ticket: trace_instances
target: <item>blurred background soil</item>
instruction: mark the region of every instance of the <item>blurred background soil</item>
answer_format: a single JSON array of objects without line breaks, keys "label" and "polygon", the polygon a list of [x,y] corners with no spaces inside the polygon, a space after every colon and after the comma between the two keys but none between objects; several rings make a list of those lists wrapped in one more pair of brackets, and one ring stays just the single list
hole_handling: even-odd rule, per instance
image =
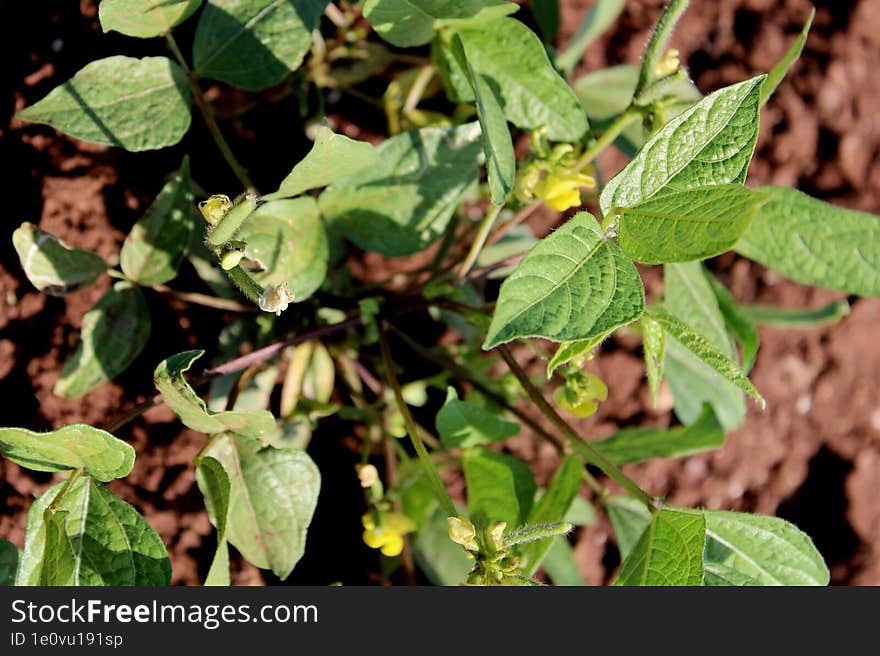
[{"label": "blurred background soil", "polygon": [[[120,53],[135,56],[166,54],[162,39],[143,41],[101,32],[94,1],[2,4],[19,38],[5,41],[0,120],[0,182],[4,207],[0,233],[0,425],[45,430],[75,421],[103,425],[120,411],[151,395],[154,365],[169,354],[194,346],[211,349],[228,317],[218,311],[181,305],[147,291],[156,335],[128,372],[83,398],[69,401],[51,394],[63,361],[73,348],[82,317],[109,285],[109,279],[63,299],[39,295],[23,276],[10,237],[21,221],[31,221],[73,245],[93,250],[115,265],[123,238],[185,154],[192,153],[194,178],[211,191],[237,189],[196,114],[185,141],[173,148],[137,154],[83,143],[14,119],[14,112],[36,101],[93,59]],[[794,522],[811,535],[830,566],[834,585],[880,584],[880,299],[852,299],[852,312],[835,326],[805,330],[761,328],[761,353],[751,376],[769,404],[763,413],[752,403],[745,426],[729,436],[723,449],[707,454],[629,467],[629,473],[650,492],[675,503],[774,514]],[[880,214],[880,0],[822,0],[802,58],[763,111],[758,149],[748,183],[792,186],[839,205]],[[206,437],[182,428],[167,408],[158,407],[116,433],[136,446],[138,456],[133,475],[110,486],[142,511],[170,549],[175,584],[196,585],[203,579],[213,552],[213,533],[194,482],[192,460]],[[673,39],[700,90],[707,92],[768,70],[784,53],[809,14],[808,0],[694,0]],[[369,583],[366,572],[376,569],[375,554],[359,542],[360,493],[352,470],[355,454],[332,428],[317,435],[309,450],[323,472],[323,488],[305,556],[287,583]],[[294,99],[281,97],[223,124],[236,150],[262,186],[269,189],[308,148]],[[611,396],[596,415],[580,424],[586,434],[602,438],[622,426],[671,424],[669,396],[651,408],[637,342],[624,334],[614,338],[590,366],[607,381]],[[844,295],[800,286],[732,254],[708,263],[740,301],[813,309]],[[631,0],[616,28],[586,52],[580,74],[618,63],[636,63],[662,2]],[[54,479],[0,459],[0,535],[22,547],[27,507]],[[606,520],[579,530],[572,537],[578,564],[590,584],[609,582],[620,560]],[[529,460],[544,483],[556,467],[555,453],[525,433],[512,440],[511,448]],[[564,0],[560,44],[574,33],[592,1]],[[237,584],[278,583],[270,576],[233,558]],[[551,229],[553,217],[536,215],[531,226],[541,236]],[[621,155],[610,153],[600,163],[608,174],[624,164]],[[642,270],[649,292],[658,292],[661,281],[656,270]],[[180,289],[199,284],[191,272],[182,272]],[[191,38],[194,20],[180,27],[182,41]]]}]

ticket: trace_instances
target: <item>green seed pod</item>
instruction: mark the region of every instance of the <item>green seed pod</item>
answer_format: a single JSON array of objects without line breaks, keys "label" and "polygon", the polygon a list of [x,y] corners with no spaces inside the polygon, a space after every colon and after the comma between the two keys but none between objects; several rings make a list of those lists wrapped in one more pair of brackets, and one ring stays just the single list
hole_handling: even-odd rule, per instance
[{"label": "green seed pod", "polygon": [[258,198],[255,194],[249,193],[236,202],[233,206],[209,232],[206,241],[208,247],[217,248],[231,240],[244,222],[256,208],[258,203]]}]

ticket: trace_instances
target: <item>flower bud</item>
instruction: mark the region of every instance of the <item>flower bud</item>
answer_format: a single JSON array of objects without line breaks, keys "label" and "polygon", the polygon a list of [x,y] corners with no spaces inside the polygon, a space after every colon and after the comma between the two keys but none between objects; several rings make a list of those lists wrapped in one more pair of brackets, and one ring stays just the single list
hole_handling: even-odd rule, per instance
[{"label": "flower bud", "polygon": [[243,258],[245,254],[244,250],[236,249],[230,249],[223,254],[220,260],[221,268],[227,271],[237,266]]},{"label": "flower bud", "polygon": [[378,471],[374,465],[368,464],[360,465],[360,464],[355,467],[360,483],[363,488],[370,488],[378,479]]},{"label": "flower bud", "polygon": [[680,52],[676,49],[667,50],[655,65],[653,73],[655,78],[663,78],[677,71],[680,65]]},{"label": "flower bud", "polygon": [[228,196],[221,194],[216,194],[203,201],[198,204],[198,208],[204,219],[212,226],[216,225],[226,214],[233,205]]},{"label": "flower bud", "polygon": [[503,550],[505,545],[503,535],[508,523],[502,521],[498,521],[490,525],[489,530],[489,536],[492,544],[496,551],[499,551]]}]

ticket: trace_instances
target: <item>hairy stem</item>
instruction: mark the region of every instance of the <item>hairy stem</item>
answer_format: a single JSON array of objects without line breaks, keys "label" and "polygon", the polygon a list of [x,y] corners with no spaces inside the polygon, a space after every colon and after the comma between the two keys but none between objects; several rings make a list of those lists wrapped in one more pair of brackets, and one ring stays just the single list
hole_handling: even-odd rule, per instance
[{"label": "hairy stem", "polygon": [[241,266],[237,265],[231,269],[225,271],[226,275],[243,294],[252,302],[258,304],[260,298],[264,291],[264,288],[252,278],[248,272],[244,270]]},{"label": "hairy stem", "polygon": [[543,200],[536,200],[520,210],[508,221],[501,226],[488,238],[487,243],[495,243],[512,229],[526,220],[543,205]]},{"label": "hairy stem", "polygon": [[169,47],[180,65],[186,73],[189,81],[195,103],[203,117],[213,140],[218,149],[235,176],[246,190],[256,192],[256,188],[250,179],[245,169],[237,160],[217,124],[213,111],[205,98],[194,74],[182,54],[172,34],[168,32],[166,36]]},{"label": "hairy stem", "polygon": [[575,167],[575,171],[581,171],[585,168],[606,148],[611,145],[626,127],[635,120],[641,118],[642,114],[642,110],[632,107],[628,109],[616,119],[593,145],[586,149],[578,160]]},{"label": "hairy stem", "polygon": [[393,392],[398,410],[403,417],[407,432],[415,450],[436,493],[438,500],[447,516],[454,517],[458,514],[445,488],[421,438],[418,427],[403,397],[402,390],[396,375],[394,361],[388,344],[386,331],[382,321],[377,322],[379,340],[387,381]]},{"label": "hairy stem", "polygon": [[671,0],[656,24],[646,48],[644,55],[637,85],[633,97],[638,97],[654,79],[654,69],[663,52],[667,41],[679,19],[689,4],[689,0]]},{"label": "hairy stem", "polygon": [[635,498],[642,502],[652,513],[656,511],[652,498],[616,466],[579,435],[556,411],[545,399],[540,391],[531,381],[526,373],[519,365],[506,345],[497,346],[498,351],[529,397],[542,413],[547,417],[566,439],[571,449],[588,463],[597,467]]}]

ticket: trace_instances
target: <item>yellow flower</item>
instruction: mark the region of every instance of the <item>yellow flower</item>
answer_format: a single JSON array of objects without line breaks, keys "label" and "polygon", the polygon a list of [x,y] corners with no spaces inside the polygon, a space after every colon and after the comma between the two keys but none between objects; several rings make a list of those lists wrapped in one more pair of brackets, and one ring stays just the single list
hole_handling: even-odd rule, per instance
[{"label": "yellow flower", "polygon": [[539,198],[550,208],[557,211],[563,211],[569,208],[581,205],[580,187],[595,186],[595,180],[591,177],[582,173],[566,172],[551,173],[546,175],[536,186],[534,192],[535,197]]},{"label": "yellow flower", "polygon": [[362,516],[362,523],[365,529],[362,538],[365,544],[371,548],[379,549],[382,554],[390,557],[399,555],[404,547],[403,535],[415,530],[415,524],[410,518],[403,514],[391,512],[379,512],[379,525],[376,525],[373,514],[369,512]]},{"label": "yellow flower", "polygon": [[564,385],[556,389],[554,393],[554,399],[559,406],[579,418],[585,418],[595,413],[599,403],[607,399],[607,385],[597,376],[588,372],[580,371],[569,376]]},{"label": "yellow flower", "polygon": [[476,532],[475,528],[471,522],[465,518],[461,517],[447,517],[448,531],[448,535],[452,541],[462,546],[467,550],[472,552],[476,552],[480,549],[475,538]]}]

